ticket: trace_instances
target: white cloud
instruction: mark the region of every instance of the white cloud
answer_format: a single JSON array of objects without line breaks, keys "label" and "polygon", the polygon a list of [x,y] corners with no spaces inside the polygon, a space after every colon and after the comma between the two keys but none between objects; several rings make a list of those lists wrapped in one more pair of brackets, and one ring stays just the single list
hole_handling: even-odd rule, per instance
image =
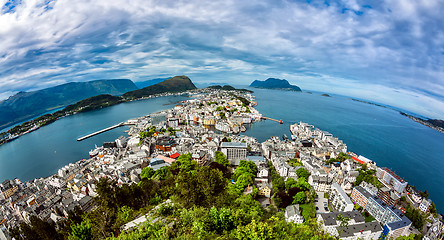
[{"label": "white cloud", "polygon": [[[303,78],[302,84],[314,90],[328,89],[332,92],[340,93],[345,91],[341,86],[360,88],[360,96],[372,97],[372,93],[360,85],[385,86],[387,93],[397,89],[406,90],[382,99],[388,103],[396,103],[410,109],[415,106],[417,113],[426,107],[442,114],[443,110],[438,102],[443,102],[444,70],[444,28],[441,14],[444,10],[444,3],[438,0],[386,0],[367,7],[363,1],[355,0],[334,1],[328,6],[322,1],[303,2],[277,1],[169,1],[122,0],[104,1],[80,0],[76,1],[62,0],[53,1],[46,5],[47,0],[23,0],[13,11],[0,13],[0,87],[2,96],[22,90],[36,89],[65,81],[84,81],[96,78],[114,78],[129,77],[136,81],[167,75],[188,74],[198,79],[225,79],[229,76],[247,83],[262,76],[287,76],[290,80],[297,76]],[[415,103],[402,100],[404,95],[408,96],[411,91],[423,97]]]}]

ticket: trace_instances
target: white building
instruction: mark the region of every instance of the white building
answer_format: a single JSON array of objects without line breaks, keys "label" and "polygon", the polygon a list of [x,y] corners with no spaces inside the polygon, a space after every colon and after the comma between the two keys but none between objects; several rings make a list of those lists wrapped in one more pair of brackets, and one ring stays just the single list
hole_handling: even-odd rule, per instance
[{"label": "white building", "polygon": [[390,169],[384,167],[382,168],[377,168],[377,171],[376,176],[380,179],[381,179],[392,188],[400,194],[402,194],[408,183],[403,179],[390,170]]},{"label": "white building", "polygon": [[432,200],[430,199],[426,199],[424,198],[419,206],[419,209],[424,212],[428,212],[427,211],[432,203]]},{"label": "white building", "polygon": [[231,165],[238,165],[238,164],[240,160],[244,160],[246,159],[247,147],[247,143],[237,142],[222,142],[221,145],[221,151],[227,156],[227,160],[229,161]]},{"label": "white building", "polygon": [[[353,240],[362,239],[366,240],[375,239],[373,240],[379,239],[382,233],[382,228],[378,222],[372,222],[366,223],[364,217],[357,211],[349,211],[345,212],[338,212],[322,213],[318,215],[318,220],[321,224],[321,229],[330,234],[331,235],[339,237],[341,239]],[[341,226],[341,218],[337,217],[340,215],[345,219],[348,219],[346,226]]]},{"label": "white building", "polygon": [[300,214],[300,212],[299,205],[297,204],[293,205],[290,205],[286,207],[285,216],[286,221],[289,222],[293,222],[299,224],[303,223],[304,219]]},{"label": "white building", "polygon": [[354,206],[353,202],[350,199],[338,183],[334,182],[331,186],[330,194],[329,195],[329,199],[331,204],[336,210],[344,212],[351,211],[353,210]]}]

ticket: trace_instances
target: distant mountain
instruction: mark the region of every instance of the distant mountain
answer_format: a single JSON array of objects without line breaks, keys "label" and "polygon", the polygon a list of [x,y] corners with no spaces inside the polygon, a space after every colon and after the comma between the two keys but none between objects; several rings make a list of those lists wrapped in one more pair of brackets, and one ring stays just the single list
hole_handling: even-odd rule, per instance
[{"label": "distant mountain", "polygon": [[251,87],[259,88],[274,89],[288,90],[295,91],[301,91],[301,89],[297,86],[289,84],[289,83],[287,80],[283,79],[284,80],[273,78],[268,78],[268,79],[264,81],[256,80],[251,83],[250,86]]},{"label": "distant mountain", "polygon": [[195,86],[199,88],[204,88],[212,86],[219,85],[223,86],[225,85],[229,85],[228,83],[218,82],[220,83],[214,82],[203,82],[199,83],[195,83]]},{"label": "distant mountain", "polygon": [[150,95],[168,92],[179,92],[189,90],[196,89],[196,86],[192,82],[187,76],[175,76],[175,77],[168,79],[157,84],[140,89],[128,92],[122,95],[123,98],[128,100],[137,99],[150,96]]},{"label": "distant mountain", "polygon": [[233,87],[230,85],[223,85],[225,86],[218,85],[215,85],[211,86],[207,87],[207,88],[223,90],[235,90],[243,92],[248,92],[253,93],[253,91],[245,89],[237,89]]},{"label": "distant mountain", "polygon": [[140,82],[135,82],[135,85],[140,89],[153,85],[154,85],[170,78],[172,77],[167,77],[169,78],[157,78],[153,79]]},{"label": "distant mountain", "polygon": [[110,79],[108,80],[98,80],[86,82],[73,82],[53,87],[31,92],[20,92],[12,96],[5,100],[0,102],[0,128],[6,127],[13,124],[36,116],[51,110],[69,105],[90,97],[102,94],[120,95],[126,92],[138,89],[134,83],[128,79]]}]

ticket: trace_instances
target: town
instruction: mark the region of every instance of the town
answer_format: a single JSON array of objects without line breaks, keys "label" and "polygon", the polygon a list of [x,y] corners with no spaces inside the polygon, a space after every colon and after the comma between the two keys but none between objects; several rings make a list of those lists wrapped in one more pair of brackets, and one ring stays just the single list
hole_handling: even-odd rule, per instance
[{"label": "town", "polygon": [[[172,109],[129,120],[125,124],[130,126],[127,136],[122,136],[112,142],[108,142],[89,151],[90,157],[63,167],[54,175],[25,182],[18,179],[6,180],[0,184],[0,240],[11,239],[11,231],[24,222],[29,224],[33,215],[44,221],[56,223],[78,209],[86,213],[94,209],[98,181],[104,178],[113,180],[119,186],[138,184],[145,178],[152,177],[186,156],[201,166],[210,166],[213,162],[224,163],[234,172],[230,185],[242,194],[251,195],[265,208],[275,207],[283,212],[286,221],[301,224],[314,218],[322,231],[340,239],[393,239],[414,234],[428,240],[441,239],[444,229],[442,216],[437,214],[435,206],[426,192],[421,192],[391,170],[380,166],[374,161],[349,151],[346,144],[332,134],[307,123],[301,122],[290,126],[291,136],[271,136],[267,141],[260,143],[255,138],[242,135],[250,125],[268,118],[255,109],[257,104],[251,92],[205,88],[186,91],[191,98],[175,104]],[[121,225],[121,231],[132,231],[148,219],[144,214]],[[248,178],[239,170],[252,163],[257,170],[254,177]]]}]

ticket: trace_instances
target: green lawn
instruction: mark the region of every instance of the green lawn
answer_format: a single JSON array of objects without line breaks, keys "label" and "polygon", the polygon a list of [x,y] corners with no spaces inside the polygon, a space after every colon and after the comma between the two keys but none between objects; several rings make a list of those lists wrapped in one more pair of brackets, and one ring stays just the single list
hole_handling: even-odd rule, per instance
[{"label": "green lawn", "polygon": [[313,203],[309,203],[307,204],[300,204],[299,206],[301,211],[301,215],[304,217],[304,221],[306,221],[311,218],[314,218],[316,213],[316,209]]},{"label": "green lawn", "polygon": [[363,212],[361,213],[364,218],[365,218],[365,222],[371,222],[376,220],[373,216],[369,215],[368,218],[365,214],[365,212]]}]

